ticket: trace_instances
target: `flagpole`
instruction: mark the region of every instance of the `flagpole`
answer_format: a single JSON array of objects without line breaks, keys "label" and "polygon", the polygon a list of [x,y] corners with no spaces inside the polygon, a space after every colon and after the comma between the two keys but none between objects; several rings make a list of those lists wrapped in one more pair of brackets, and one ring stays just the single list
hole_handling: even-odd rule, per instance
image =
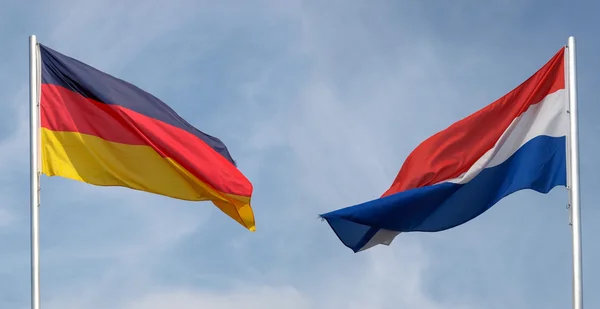
[{"label": "flagpole", "polygon": [[581,224],[580,207],[579,158],[578,133],[577,89],[576,78],[576,54],[575,39],[572,35],[568,40],[568,78],[569,100],[570,132],[570,143],[569,147],[570,155],[569,165],[571,172],[569,193],[572,222],[573,270],[573,309],[583,309],[582,272]]},{"label": "flagpole", "polygon": [[38,95],[38,82],[39,78],[38,73],[37,40],[35,35],[29,36],[29,47],[30,51],[29,64],[30,73],[29,88],[30,114],[30,179],[31,243],[31,309],[40,309],[39,244],[39,163],[38,159],[39,151],[38,128],[39,124],[38,119],[39,112]]}]

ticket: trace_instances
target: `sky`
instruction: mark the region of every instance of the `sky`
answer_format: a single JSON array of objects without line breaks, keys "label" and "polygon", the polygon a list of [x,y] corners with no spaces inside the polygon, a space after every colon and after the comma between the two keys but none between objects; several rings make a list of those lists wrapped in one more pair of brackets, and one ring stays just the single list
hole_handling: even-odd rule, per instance
[{"label": "sky", "polygon": [[134,84],[162,99],[197,128],[224,141],[241,170],[252,182],[257,231],[249,232],[208,202],[187,202],[122,188],[101,188],[65,179],[41,177],[40,225],[41,297],[43,309],[165,309],[169,308],[324,309],[373,309],[570,308],[572,293],[571,239],[566,188],[556,188],[546,195],[522,190],[502,200],[490,210],[466,224],[440,233],[408,233],[399,235],[390,247],[380,246],[356,254],[343,245],[318,214],[377,198],[389,187],[406,157],[422,140],[499,98],[529,77],[565,45],[570,34],[577,38],[579,95],[584,297],[585,308],[600,308],[600,264],[600,259],[598,191],[599,111],[594,94],[600,81],[598,28],[600,4],[590,1],[477,0],[435,1],[331,1],[327,0],[183,1],[112,0],[96,1],[4,1],[0,13],[0,198],[0,308],[30,308],[28,90],[28,36],[35,33],[40,43]]}]

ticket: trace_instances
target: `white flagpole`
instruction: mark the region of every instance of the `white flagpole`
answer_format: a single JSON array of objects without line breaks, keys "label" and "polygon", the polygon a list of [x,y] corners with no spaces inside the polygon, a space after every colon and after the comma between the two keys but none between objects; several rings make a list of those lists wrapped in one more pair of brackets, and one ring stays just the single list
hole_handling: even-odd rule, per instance
[{"label": "white flagpole", "polygon": [[40,309],[40,287],[39,264],[39,166],[38,155],[39,157],[38,128],[39,124],[38,120],[39,116],[38,83],[39,79],[38,70],[37,43],[36,36],[32,34],[29,38],[30,57],[29,61],[30,71],[29,91],[30,109],[30,180],[31,224],[31,309]]},{"label": "white flagpole", "polygon": [[583,309],[583,298],[582,287],[583,283],[582,276],[582,259],[581,236],[580,196],[579,161],[578,130],[577,94],[576,73],[576,54],[575,39],[572,35],[568,40],[568,67],[569,110],[570,122],[570,146],[569,144],[570,159],[568,163],[571,173],[569,188],[569,192],[572,224],[573,274],[573,309]]}]

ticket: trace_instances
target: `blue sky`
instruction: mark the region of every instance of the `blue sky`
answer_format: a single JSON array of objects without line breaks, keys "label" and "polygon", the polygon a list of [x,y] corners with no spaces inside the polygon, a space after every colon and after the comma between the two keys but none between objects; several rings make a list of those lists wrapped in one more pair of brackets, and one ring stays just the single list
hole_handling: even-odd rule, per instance
[{"label": "blue sky", "polygon": [[0,14],[0,101],[3,106],[0,121],[0,308],[29,308],[28,99],[28,35],[35,34],[41,43],[135,84],[161,98],[196,127],[223,140],[255,188],[253,206],[257,221],[257,233],[248,232],[209,203],[190,203],[120,188],[100,188],[58,178],[42,177],[41,214],[41,275],[42,307],[50,309],[91,308],[143,309],[190,308],[304,309],[373,308],[465,309],[474,308],[568,308],[571,304],[571,241],[565,188],[557,188],[545,196],[525,190],[505,198],[492,209],[467,224],[445,232],[402,234],[390,247],[380,246],[355,255],[342,245],[318,214],[378,197],[390,185],[405,157],[420,141],[505,94],[535,72],[574,34],[578,41],[583,244],[584,302],[587,308],[599,307],[600,244],[593,238],[600,233],[598,199],[599,110],[594,94],[597,87],[600,46],[597,36],[599,3],[588,2],[509,0],[473,1],[302,1],[296,0],[218,1],[61,1],[5,3]]}]

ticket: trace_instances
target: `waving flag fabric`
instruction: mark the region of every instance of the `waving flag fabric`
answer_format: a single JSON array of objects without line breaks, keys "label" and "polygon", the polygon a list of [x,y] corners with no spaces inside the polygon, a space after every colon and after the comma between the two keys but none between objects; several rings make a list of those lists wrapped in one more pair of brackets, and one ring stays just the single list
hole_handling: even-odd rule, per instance
[{"label": "waving flag fabric", "polygon": [[426,232],[442,231],[462,224],[478,216],[508,195],[523,189],[531,189],[541,193],[548,193],[555,186],[565,186],[567,178],[566,159],[566,140],[569,130],[569,120],[567,112],[568,96],[565,86],[565,51],[563,47],[557,54],[529,79],[498,100],[425,140],[408,156],[392,185],[380,198],[357,205],[341,209],[322,215],[343,243],[355,252],[380,244],[388,245],[401,232],[421,231]]},{"label": "waving flag fabric", "polygon": [[131,84],[116,78],[40,44],[41,70],[41,93],[40,100],[42,173],[48,176],[59,176],[101,186],[120,186],[189,201],[211,201],[224,212],[249,230],[255,230],[254,216],[250,203],[253,188],[251,183],[237,168],[226,147],[219,139],[201,132],[183,119],[159,99]]}]

